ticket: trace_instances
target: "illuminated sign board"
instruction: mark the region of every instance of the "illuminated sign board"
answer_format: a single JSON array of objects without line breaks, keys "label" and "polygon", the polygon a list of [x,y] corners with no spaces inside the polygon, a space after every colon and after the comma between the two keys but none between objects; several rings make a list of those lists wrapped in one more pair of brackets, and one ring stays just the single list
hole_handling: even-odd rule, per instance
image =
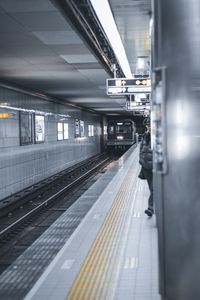
[{"label": "illuminated sign board", "polygon": [[45,121],[44,116],[40,115],[35,115],[35,141],[36,143],[43,142],[44,142],[45,138]]},{"label": "illuminated sign board", "polygon": [[12,118],[11,117],[15,114],[11,113],[0,113],[0,119]]},{"label": "illuminated sign board", "polygon": [[107,95],[112,95],[116,96],[125,95],[132,95],[136,93],[151,93],[151,82],[150,78],[136,78],[132,79],[120,78],[117,78],[113,79],[107,79]]},{"label": "illuminated sign board", "polygon": [[126,109],[129,110],[150,110],[150,102],[141,102],[135,103],[137,102],[131,102],[127,101],[126,105]]}]

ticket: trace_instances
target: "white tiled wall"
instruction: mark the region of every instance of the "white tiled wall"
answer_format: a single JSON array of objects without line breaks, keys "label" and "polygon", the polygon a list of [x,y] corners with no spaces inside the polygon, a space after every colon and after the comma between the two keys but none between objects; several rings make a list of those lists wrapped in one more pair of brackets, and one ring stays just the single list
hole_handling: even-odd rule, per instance
[{"label": "white tiled wall", "polygon": [[[62,105],[51,102],[4,88],[0,88],[0,97],[3,98],[3,102],[7,102],[13,107],[38,110],[55,114],[68,114],[67,122],[69,123],[69,139],[65,141],[57,141],[57,130],[56,123],[58,118],[54,116],[45,116],[45,143],[20,146],[19,133],[19,112],[13,109],[14,116],[9,119],[0,119],[0,200],[43,179],[52,175],[76,163],[100,152],[100,135],[88,138],[87,124],[94,124],[95,128],[100,127],[100,117],[83,111]],[[74,120],[77,118],[85,121],[85,133],[86,137],[83,139],[74,139]]]}]

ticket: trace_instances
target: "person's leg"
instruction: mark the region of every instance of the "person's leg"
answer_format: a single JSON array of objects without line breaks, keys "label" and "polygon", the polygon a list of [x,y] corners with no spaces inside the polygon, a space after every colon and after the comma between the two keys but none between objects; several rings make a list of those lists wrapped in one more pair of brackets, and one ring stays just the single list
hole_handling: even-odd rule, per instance
[{"label": "person's leg", "polygon": [[153,205],[153,175],[151,170],[144,169],[144,173],[147,180],[148,186],[149,186],[150,194],[148,201],[148,209],[144,211],[148,216],[152,216],[154,212]]},{"label": "person's leg", "polygon": [[150,195],[148,201],[148,208],[152,210],[153,212],[153,206],[154,208],[153,201],[153,183],[152,176],[150,182],[148,182],[149,187],[150,191]]}]

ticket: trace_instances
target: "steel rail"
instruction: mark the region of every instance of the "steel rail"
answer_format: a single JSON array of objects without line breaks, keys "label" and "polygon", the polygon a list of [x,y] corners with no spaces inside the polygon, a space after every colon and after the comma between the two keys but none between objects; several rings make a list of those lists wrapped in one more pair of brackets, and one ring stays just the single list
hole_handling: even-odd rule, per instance
[{"label": "steel rail", "polygon": [[4,238],[4,237],[23,223],[25,222],[35,214],[41,210],[45,207],[50,203],[51,203],[65,192],[71,188],[76,184],[79,183],[79,184],[90,175],[95,172],[98,168],[110,160],[110,158],[106,158],[106,159],[102,161],[94,167],[82,175],[78,178],[61,189],[53,195],[51,196],[43,202],[20,218],[13,223],[8,226],[1,231],[0,232],[0,239]]}]

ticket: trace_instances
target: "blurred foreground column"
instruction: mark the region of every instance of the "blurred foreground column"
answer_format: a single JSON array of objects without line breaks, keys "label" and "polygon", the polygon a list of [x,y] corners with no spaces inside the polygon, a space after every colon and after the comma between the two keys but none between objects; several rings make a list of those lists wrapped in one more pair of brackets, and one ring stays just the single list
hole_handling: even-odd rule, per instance
[{"label": "blurred foreground column", "polygon": [[194,0],[153,0],[153,7],[152,65],[153,71],[153,121],[154,175],[154,195],[156,204],[159,239],[160,288],[162,298],[168,300],[195,300],[200,299],[200,174],[200,57],[200,1]]}]

